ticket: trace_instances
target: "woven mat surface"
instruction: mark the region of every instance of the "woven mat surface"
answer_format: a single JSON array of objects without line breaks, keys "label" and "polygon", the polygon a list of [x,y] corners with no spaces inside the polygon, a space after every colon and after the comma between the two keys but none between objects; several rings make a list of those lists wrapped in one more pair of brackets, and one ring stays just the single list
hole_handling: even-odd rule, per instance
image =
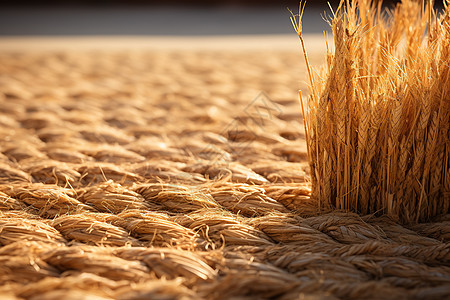
[{"label": "woven mat surface", "polygon": [[[276,299],[444,299],[450,297],[450,215],[422,224],[402,225],[384,216],[362,216],[338,211],[318,212],[316,202],[309,197],[308,165],[297,90],[306,90],[303,64],[299,52],[183,52],[177,51],[75,52],[0,53],[0,299]],[[322,54],[312,53],[312,60],[318,62]]]}]

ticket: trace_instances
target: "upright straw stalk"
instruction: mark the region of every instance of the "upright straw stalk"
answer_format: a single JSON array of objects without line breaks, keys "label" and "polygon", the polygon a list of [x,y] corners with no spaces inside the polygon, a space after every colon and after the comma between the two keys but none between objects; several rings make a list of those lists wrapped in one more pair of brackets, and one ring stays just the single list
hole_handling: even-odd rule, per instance
[{"label": "upright straw stalk", "polygon": [[379,0],[375,3],[369,0],[342,1],[331,21],[334,39],[334,51],[327,50],[327,64],[321,74],[314,76],[306,54],[302,32],[301,18],[305,4],[300,6],[299,18],[293,17],[293,23],[299,36],[307,65],[310,82],[310,94],[303,109],[313,192],[321,208],[332,208],[356,211],[361,214],[384,213],[395,217],[404,222],[426,221],[433,216],[448,213],[450,209],[450,15],[449,0],[444,0],[444,10],[438,15],[433,9],[433,3],[404,0],[391,10],[383,11]]}]

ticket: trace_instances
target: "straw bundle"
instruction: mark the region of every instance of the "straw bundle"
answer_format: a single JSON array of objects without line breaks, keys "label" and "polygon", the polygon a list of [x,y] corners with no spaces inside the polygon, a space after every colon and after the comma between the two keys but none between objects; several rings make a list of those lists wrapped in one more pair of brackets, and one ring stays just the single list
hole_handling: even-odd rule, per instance
[{"label": "straw bundle", "polygon": [[[448,0],[444,2],[445,10],[439,15],[434,12],[432,2],[425,5],[415,1],[405,0],[384,14],[381,5],[369,0],[356,0],[342,2],[330,22],[334,37],[334,51],[327,50],[327,65],[319,75],[313,75],[305,53],[310,79],[311,95],[307,98],[306,108],[305,127],[314,197],[319,200],[320,207],[350,210],[364,214],[385,213],[407,223],[427,220],[431,217],[449,212],[450,206],[450,67],[450,9]],[[303,44],[301,18],[304,9],[300,9],[300,22],[293,18],[294,25]]]}]

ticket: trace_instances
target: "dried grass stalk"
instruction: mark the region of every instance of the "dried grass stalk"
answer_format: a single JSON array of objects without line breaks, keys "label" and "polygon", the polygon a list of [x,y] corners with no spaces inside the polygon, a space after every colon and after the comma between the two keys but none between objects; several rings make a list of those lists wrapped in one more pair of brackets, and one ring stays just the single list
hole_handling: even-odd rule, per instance
[{"label": "dried grass stalk", "polygon": [[[369,0],[342,1],[330,22],[333,31],[335,50],[327,52],[327,64],[320,75],[314,75],[307,60],[311,92],[306,102],[305,128],[313,189],[312,196],[319,200],[321,208],[332,208],[350,210],[363,214],[384,213],[407,223],[422,221],[450,211],[450,178],[449,174],[450,138],[450,9],[448,0],[444,0],[444,10],[438,15],[433,9],[433,3],[422,4],[417,1],[404,0],[392,10],[383,11],[380,3]],[[301,7],[299,21],[292,19],[303,46],[301,19],[303,12]]]}]

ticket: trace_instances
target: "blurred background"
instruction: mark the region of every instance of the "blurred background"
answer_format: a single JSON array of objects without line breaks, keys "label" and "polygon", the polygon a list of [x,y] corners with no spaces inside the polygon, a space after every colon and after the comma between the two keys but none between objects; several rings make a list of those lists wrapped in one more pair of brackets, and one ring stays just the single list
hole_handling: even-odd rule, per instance
[{"label": "blurred background", "polygon": [[[0,0],[0,36],[11,36],[104,35],[163,35],[184,36],[207,35],[229,35],[292,34],[293,30],[290,21],[290,14],[289,10],[298,11],[299,0],[192,0],[188,1],[172,0],[75,0],[57,1],[53,0],[39,1],[13,0]],[[309,0],[304,18],[305,25],[304,29],[305,33],[321,33],[329,28],[322,18],[324,12],[329,13],[327,1]],[[330,1],[335,8],[338,1]]]},{"label": "blurred background", "polygon": [[[0,36],[56,36],[60,35],[69,36],[78,35],[82,36],[109,35],[144,36],[149,35],[156,36],[255,35],[292,34],[293,30],[290,21],[290,14],[289,10],[298,11],[299,0],[191,0],[187,1],[175,0],[71,0],[62,1],[50,0],[41,1],[19,0],[0,0]],[[330,11],[326,0],[308,0],[306,6],[304,21],[304,33],[318,34],[330,28],[323,19]],[[339,0],[330,0],[331,7],[337,8]],[[382,2],[389,6],[398,1],[386,0]],[[434,2],[442,4],[442,0],[438,0]]]}]

